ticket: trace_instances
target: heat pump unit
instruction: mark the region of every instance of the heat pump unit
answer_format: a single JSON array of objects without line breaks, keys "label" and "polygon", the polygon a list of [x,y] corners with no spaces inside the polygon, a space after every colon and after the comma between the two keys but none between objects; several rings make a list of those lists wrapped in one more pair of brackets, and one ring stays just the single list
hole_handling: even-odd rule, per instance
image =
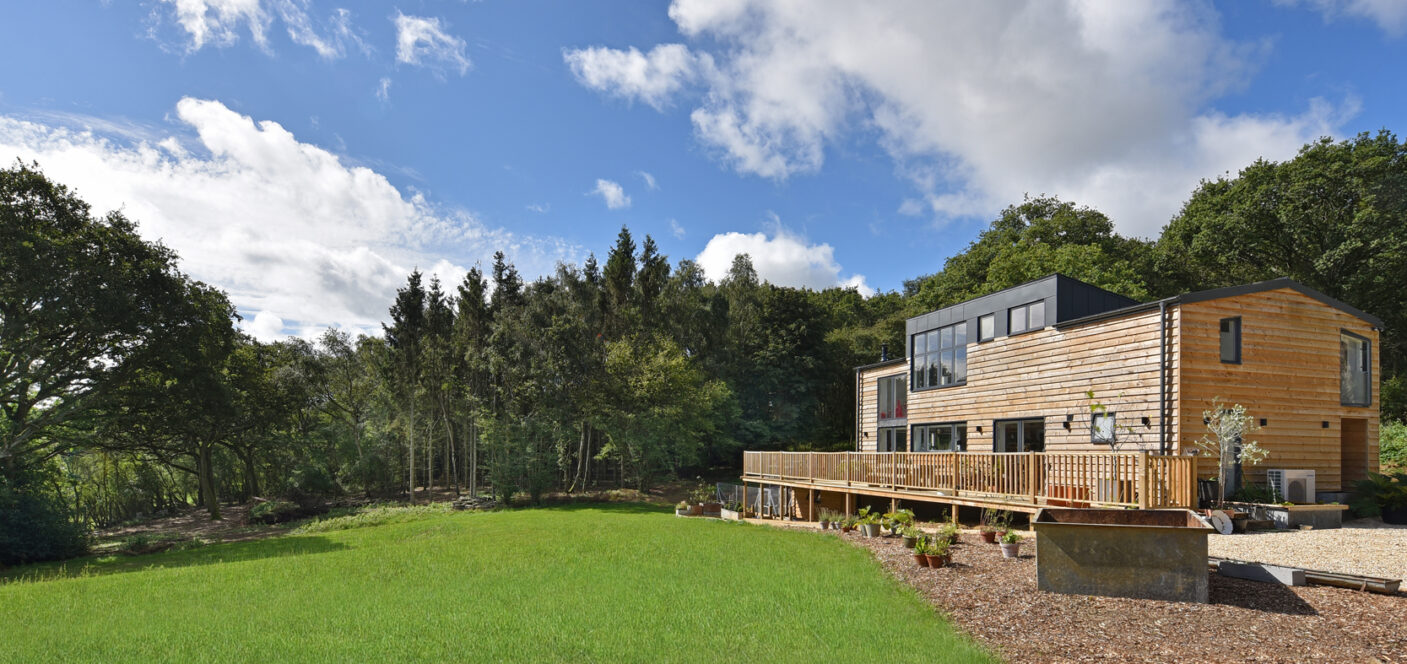
[{"label": "heat pump unit", "polygon": [[1268,483],[1283,500],[1295,503],[1314,503],[1316,498],[1315,485],[1315,470],[1269,469],[1267,473]]}]

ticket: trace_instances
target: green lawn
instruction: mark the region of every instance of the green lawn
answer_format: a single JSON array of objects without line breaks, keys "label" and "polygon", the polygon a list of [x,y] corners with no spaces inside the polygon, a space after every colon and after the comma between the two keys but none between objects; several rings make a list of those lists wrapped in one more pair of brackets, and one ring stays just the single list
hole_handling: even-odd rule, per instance
[{"label": "green lawn", "polygon": [[[988,655],[954,631],[913,592],[887,577],[868,553],[824,535],[697,519],[679,519],[660,509],[630,504],[482,513],[429,514],[418,520],[90,563],[12,570],[0,587],[0,661],[233,661],[508,661],[703,662],[883,660],[887,662],[986,661]],[[12,580],[41,574],[48,580]]]}]

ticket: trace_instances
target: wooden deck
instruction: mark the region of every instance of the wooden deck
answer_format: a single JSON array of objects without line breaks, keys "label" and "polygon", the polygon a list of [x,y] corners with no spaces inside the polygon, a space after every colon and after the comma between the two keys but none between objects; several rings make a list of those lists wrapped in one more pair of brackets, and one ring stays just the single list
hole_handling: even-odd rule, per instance
[{"label": "wooden deck", "polygon": [[1144,452],[1120,453],[855,453],[769,452],[745,451],[743,479],[745,484],[777,485],[800,489],[1032,512],[1046,506],[1063,506],[1154,509],[1165,508],[1191,508],[1196,506],[1195,457],[1157,455]]}]

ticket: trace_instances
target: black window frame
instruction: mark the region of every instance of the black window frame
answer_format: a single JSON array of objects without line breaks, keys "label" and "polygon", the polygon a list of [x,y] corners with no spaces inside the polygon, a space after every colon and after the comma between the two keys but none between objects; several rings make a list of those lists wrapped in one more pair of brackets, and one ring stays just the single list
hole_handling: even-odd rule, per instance
[{"label": "black window frame", "polygon": [[962,432],[960,449],[946,450],[924,450],[923,453],[957,452],[967,452],[969,440],[966,421],[956,421],[954,422],[939,422],[915,424],[910,426],[909,443],[909,449],[913,452],[919,437],[918,433],[920,429],[925,429],[945,427],[951,428],[954,442],[958,441],[957,431]]},{"label": "black window frame", "polygon": [[[1037,421],[1041,422],[1042,440],[1042,447],[1041,452],[1045,452],[1048,430],[1045,416],[1037,416],[1033,417],[1017,417],[994,420],[992,424],[992,453],[1003,453],[998,451],[1000,440],[1001,425],[1005,423],[1018,423],[1023,430],[1020,436],[1021,440],[1020,444],[1024,447],[1024,429],[1026,423]],[[1030,451],[1024,449],[1015,453],[1024,453]]]},{"label": "black window frame", "polygon": [[[965,385],[967,381],[967,347],[971,344],[968,332],[969,321],[963,320],[943,326],[922,331],[910,336],[909,343],[909,389],[914,392],[955,387]],[[942,355],[950,350],[953,354],[954,362],[953,380],[944,384],[942,370]],[[918,352],[917,337],[925,337],[930,334],[935,334],[940,343],[937,350],[929,349],[926,340],[923,353]],[[946,330],[952,330],[950,346],[942,346],[942,333]],[[956,369],[959,350],[962,358],[962,371],[959,379]],[[925,374],[923,380],[919,379],[918,368],[920,361],[923,361]],[[963,344],[957,344],[958,328],[962,329]],[[938,383],[929,385],[928,377],[935,377]],[[935,358],[938,364],[929,364],[928,358]],[[936,367],[936,375],[929,373],[931,367]]]},{"label": "black window frame", "polygon": [[[976,325],[977,329],[977,342],[980,343],[990,341],[996,338],[995,317],[995,312],[978,316]],[[983,336],[982,331],[982,321],[985,319],[991,322],[991,334],[988,336]]]},{"label": "black window frame", "polygon": [[[1225,364],[1242,364],[1243,356],[1243,325],[1241,316],[1234,316],[1220,319],[1218,329],[1218,342],[1219,354],[1221,362]],[[1222,342],[1222,336],[1226,333],[1220,328],[1228,322],[1234,324],[1234,359],[1227,359],[1224,350]]]},{"label": "black window frame", "polygon": [[[885,427],[883,423],[890,422],[907,422],[907,376],[903,374],[897,374],[883,376],[876,378],[876,408],[875,412],[877,424],[883,428],[891,428],[896,425]],[[882,386],[887,380],[897,383],[904,391],[904,398],[902,402],[904,412],[901,416],[881,417],[884,402],[884,390]],[[896,398],[896,405],[900,403]]]},{"label": "black window frame", "polygon": [[[1117,420],[1115,411],[1108,411],[1104,412],[1095,412],[1091,413],[1090,427],[1090,441],[1097,444],[1110,445],[1117,442]],[[1098,433],[1097,424],[1100,417],[1107,417],[1111,419],[1110,430],[1111,439],[1103,440],[1098,437]]]},{"label": "black window frame", "polygon": [[[1041,330],[1046,328],[1045,299],[1036,300],[1020,305],[1007,308],[1008,328],[1008,336],[1013,336]],[[1040,326],[1036,327],[1031,326],[1030,309],[1037,304],[1041,305],[1042,315],[1042,322]],[[1023,318],[1025,327],[1019,331],[1013,331],[1013,327],[1011,323],[1013,316],[1019,310]]]},{"label": "black window frame", "polygon": [[[1345,329],[1340,329],[1341,341],[1343,337],[1350,337],[1363,343],[1365,350],[1363,357],[1363,375],[1365,383],[1365,397],[1363,402],[1354,402],[1343,399],[1343,378],[1342,363],[1340,369],[1340,383],[1341,405],[1351,407],[1370,407],[1373,400],[1372,367],[1373,352],[1371,339],[1367,337]],[[1339,360],[1343,361],[1342,353]]]},{"label": "black window frame", "polygon": [[[876,430],[875,453],[893,453],[908,452],[912,449],[910,434],[907,426],[878,426]],[[890,450],[881,450],[880,447],[885,435],[888,431],[894,431],[904,435],[906,439],[903,442],[903,450],[896,449]]]}]

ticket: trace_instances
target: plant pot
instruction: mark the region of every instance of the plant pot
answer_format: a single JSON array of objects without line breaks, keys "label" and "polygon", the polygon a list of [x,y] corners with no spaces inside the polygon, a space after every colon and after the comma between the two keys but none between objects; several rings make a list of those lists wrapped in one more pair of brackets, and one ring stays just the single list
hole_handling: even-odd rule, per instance
[{"label": "plant pot", "polygon": [[996,543],[997,535],[996,531],[981,531],[980,534],[983,542],[988,543]]},{"label": "plant pot", "polygon": [[1388,524],[1401,525],[1407,524],[1407,507],[1392,509],[1381,509],[1381,517],[1384,522]]},{"label": "plant pot", "polygon": [[913,557],[917,563],[921,567],[928,567],[929,565],[926,554],[913,554]]},{"label": "plant pot", "polygon": [[867,537],[871,537],[871,538],[880,536],[881,532],[881,526],[878,524],[862,524],[861,526],[863,534]]},{"label": "plant pot", "polygon": [[819,524],[821,530],[828,530],[830,526],[830,522],[825,520],[821,520]]},{"label": "plant pot", "polygon": [[928,565],[926,566],[933,568],[940,568],[946,566],[948,556],[925,555]]},{"label": "plant pot", "polygon": [[1020,542],[1014,543],[1000,543],[1003,558],[1018,558],[1019,556]]},{"label": "plant pot", "polygon": [[852,531],[854,527],[848,526],[842,526],[841,529],[843,533],[848,533]]},{"label": "plant pot", "polygon": [[907,535],[902,537],[902,543],[905,548],[914,548],[916,544],[917,538],[913,536]]}]

